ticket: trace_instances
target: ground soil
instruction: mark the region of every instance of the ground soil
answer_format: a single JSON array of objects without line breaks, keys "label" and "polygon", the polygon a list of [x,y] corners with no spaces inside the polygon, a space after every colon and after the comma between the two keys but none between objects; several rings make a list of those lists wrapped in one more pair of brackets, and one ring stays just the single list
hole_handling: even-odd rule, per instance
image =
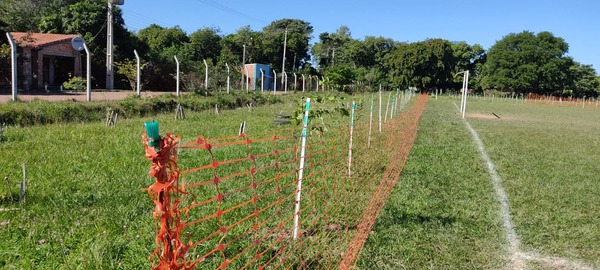
[{"label": "ground soil", "polygon": [[[51,101],[86,101],[87,96],[85,92],[52,92],[48,93],[44,92],[24,92],[18,94],[17,98],[22,101],[29,101],[37,99]],[[134,91],[93,91],[91,94],[91,101],[99,101],[120,100],[132,95],[136,95]],[[12,98],[12,94],[2,91],[0,94],[0,103],[4,103],[10,101]],[[174,92],[155,92],[145,91],[141,93],[141,97],[147,97],[171,93]]]}]

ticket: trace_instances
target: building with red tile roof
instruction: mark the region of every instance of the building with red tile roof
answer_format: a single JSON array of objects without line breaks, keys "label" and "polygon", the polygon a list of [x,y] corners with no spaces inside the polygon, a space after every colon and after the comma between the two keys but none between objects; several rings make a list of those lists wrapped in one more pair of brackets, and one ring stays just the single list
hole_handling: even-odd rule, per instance
[{"label": "building with red tile roof", "polygon": [[11,34],[19,48],[19,60],[18,74],[23,78],[19,80],[19,88],[24,90],[35,89],[43,89],[48,86],[51,89],[58,89],[61,84],[73,77],[82,75],[82,64],[80,52],[73,49],[71,45],[71,40],[78,35],[65,34],[28,33],[24,32],[12,32]]}]

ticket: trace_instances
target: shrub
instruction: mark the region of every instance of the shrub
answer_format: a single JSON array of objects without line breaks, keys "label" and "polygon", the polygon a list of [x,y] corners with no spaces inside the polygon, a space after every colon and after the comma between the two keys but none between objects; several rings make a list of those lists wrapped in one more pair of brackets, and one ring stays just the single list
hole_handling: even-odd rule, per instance
[{"label": "shrub", "polygon": [[72,77],[67,81],[63,83],[64,89],[71,90],[79,91],[83,91],[86,87],[86,79],[84,79],[81,77]]},{"label": "shrub", "polygon": [[197,111],[212,109],[216,104],[222,109],[233,109],[237,107],[245,107],[248,103],[252,102],[254,106],[282,102],[279,97],[257,93],[234,93],[230,94],[218,93],[209,97],[193,94],[189,94],[179,97],[169,94],[147,98],[140,98],[136,96],[131,96],[123,100],[108,102],[75,102],[71,101],[55,102],[36,100],[29,102],[10,102],[0,107],[0,123],[5,123],[9,125],[27,126],[57,123],[102,121],[106,115],[106,111],[110,108],[118,113],[121,118],[139,117],[174,112],[178,103],[188,110]]}]

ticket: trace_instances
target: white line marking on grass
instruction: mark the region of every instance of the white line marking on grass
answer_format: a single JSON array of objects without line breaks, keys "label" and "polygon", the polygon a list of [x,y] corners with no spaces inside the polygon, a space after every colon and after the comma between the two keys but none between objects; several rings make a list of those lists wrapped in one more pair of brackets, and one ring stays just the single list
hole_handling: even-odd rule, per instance
[{"label": "white line marking on grass", "polygon": [[485,163],[493,184],[495,192],[500,203],[500,211],[506,240],[509,245],[509,252],[511,255],[511,260],[513,269],[523,269],[524,263],[521,256],[519,256],[520,250],[520,240],[519,240],[513,225],[510,213],[509,198],[501,184],[501,179],[495,168],[495,166],[489,157],[482,142],[477,133],[466,120],[463,121],[471,134],[476,144],[481,157]]},{"label": "white line marking on grass", "polygon": [[[520,250],[520,241],[514,227],[510,213],[510,207],[508,195],[501,184],[502,180],[495,168],[495,166],[489,156],[477,132],[472,127],[466,119],[462,119],[476,144],[481,157],[485,163],[491,178],[495,192],[500,203],[500,211],[506,240],[509,245],[508,249],[511,259],[511,269],[525,269],[527,261],[536,261],[556,269],[574,269],[593,270],[594,268],[578,262],[558,257],[546,256],[531,252],[527,253]],[[460,110],[456,103],[453,103],[456,108]]]},{"label": "white line marking on grass", "polygon": [[570,260],[559,257],[550,256],[546,256],[532,252],[524,253],[526,252],[518,252],[516,255],[520,257],[525,261],[534,261],[538,262],[555,269],[573,269],[590,270],[594,270],[595,268],[573,260]]}]

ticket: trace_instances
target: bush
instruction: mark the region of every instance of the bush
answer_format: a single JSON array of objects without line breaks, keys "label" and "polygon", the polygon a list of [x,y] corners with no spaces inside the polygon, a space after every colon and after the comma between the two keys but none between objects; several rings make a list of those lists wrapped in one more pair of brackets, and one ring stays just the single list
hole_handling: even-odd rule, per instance
[{"label": "bush", "polygon": [[84,91],[82,90],[86,89],[86,79],[84,79],[81,77],[72,77],[67,81],[63,83],[64,89],[71,90],[80,91]]},{"label": "bush", "polygon": [[40,125],[58,123],[102,121],[106,116],[106,111],[110,108],[124,118],[141,117],[174,112],[178,103],[188,110],[195,111],[201,111],[211,109],[217,105],[222,109],[233,109],[239,107],[244,107],[249,103],[253,103],[253,106],[282,102],[280,98],[269,94],[263,95],[259,93],[235,93],[229,94],[219,93],[207,97],[194,94],[190,94],[179,97],[169,94],[142,99],[136,96],[131,96],[123,100],[110,102],[76,102],[72,101],[54,102],[39,100],[28,102],[10,102],[0,107],[0,123],[5,123],[9,125],[25,126]]}]

